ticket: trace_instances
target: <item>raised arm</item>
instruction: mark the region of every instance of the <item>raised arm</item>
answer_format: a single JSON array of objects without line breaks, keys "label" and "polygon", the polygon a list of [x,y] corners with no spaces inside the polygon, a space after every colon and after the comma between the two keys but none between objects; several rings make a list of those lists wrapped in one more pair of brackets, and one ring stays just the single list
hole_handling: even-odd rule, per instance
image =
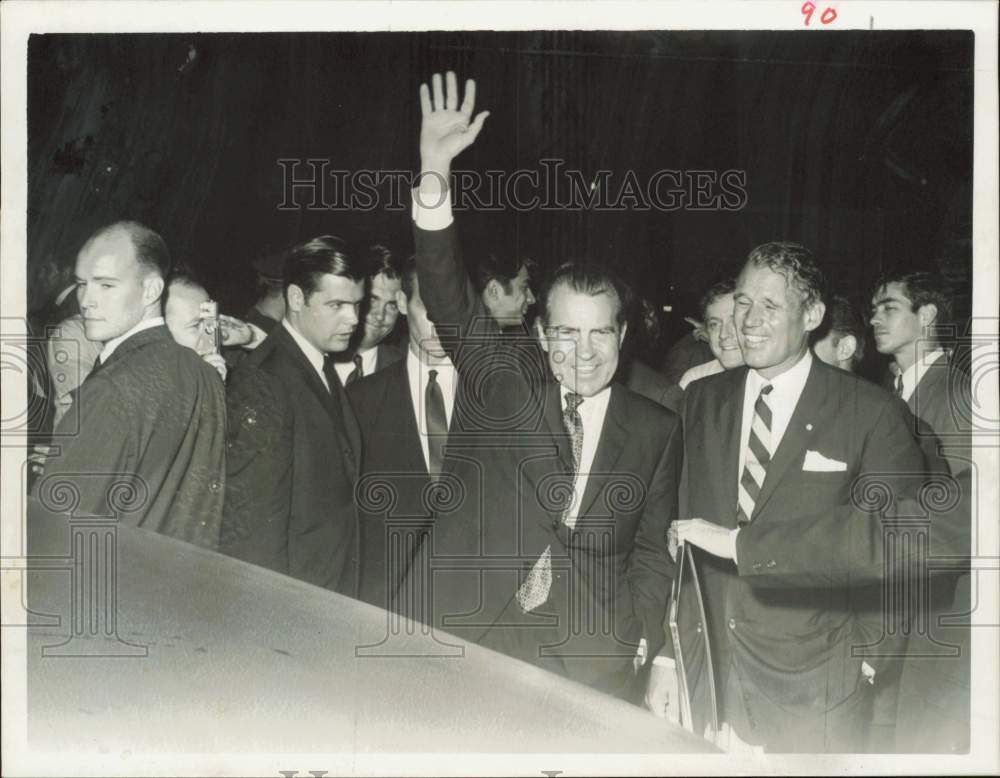
[{"label": "raised arm", "polygon": [[465,96],[459,109],[457,80],[453,72],[447,72],[443,83],[440,74],[433,75],[431,89],[424,83],[420,88],[422,118],[420,140],[421,174],[420,183],[414,194],[415,239],[420,292],[430,319],[438,326],[443,346],[455,357],[460,336],[467,333],[478,318],[487,316],[469,281],[454,228],[448,184],[452,159],[475,141],[489,112],[481,112],[473,118],[475,99],[475,82],[466,81]]}]

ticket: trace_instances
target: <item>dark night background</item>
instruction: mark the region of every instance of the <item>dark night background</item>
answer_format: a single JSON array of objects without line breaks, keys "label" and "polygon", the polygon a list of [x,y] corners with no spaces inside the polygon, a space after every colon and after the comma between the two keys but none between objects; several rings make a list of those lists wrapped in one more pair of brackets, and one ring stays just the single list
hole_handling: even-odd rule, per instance
[{"label": "dark night background", "polygon": [[587,253],[614,257],[656,306],[673,305],[674,313],[664,315],[664,346],[688,329],[682,320],[725,262],[739,262],[756,243],[779,239],[799,240],[821,257],[835,286],[864,303],[881,268],[899,263],[937,267],[955,284],[958,317],[968,317],[971,301],[973,35],[965,32],[542,32],[141,35],[34,35],[29,43],[29,185],[28,214],[29,310],[39,310],[59,289],[53,269],[70,268],[83,241],[96,227],[125,217],[140,220],[163,234],[175,258],[198,269],[225,310],[239,314],[253,302],[252,258],[324,232],[388,240],[410,251],[409,211],[278,210],[284,194],[278,158],[322,158],[338,169],[414,169],[420,120],[417,86],[433,72],[449,69],[478,81],[478,109],[493,112],[481,137],[455,164],[466,170],[538,168],[541,158],[557,158],[588,176],[609,169],[617,181],[630,169],[645,183],[657,170],[746,170],[748,202],[741,211],[539,211],[458,217],[468,246],[493,236],[550,267],[569,256]]}]

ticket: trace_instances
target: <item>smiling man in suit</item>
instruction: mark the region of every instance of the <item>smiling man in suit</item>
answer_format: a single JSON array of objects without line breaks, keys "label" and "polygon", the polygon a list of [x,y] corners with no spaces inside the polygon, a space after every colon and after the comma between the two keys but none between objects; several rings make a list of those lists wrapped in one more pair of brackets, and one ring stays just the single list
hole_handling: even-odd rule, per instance
[{"label": "smiling man in suit", "polygon": [[[430,524],[429,488],[441,473],[444,446],[453,415],[457,382],[455,367],[441,345],[421,298],[415,260],[411,257],[400,276],[401,289],[396,294],[397,305],[408,324],[408,350],[404,359],[347,387],[347,394],[357,414],[362,434],[364,451],[362,477],[358,487],[361,540],[361,562],[359,598],[385,609],[392,607],[392,598]],[[381,488],[390,489],[394,498],[389,506],[377,504]]]},{"label": "smiling man in suit", "polygon": [[922,482],[923,459],[909,429],[905,409],[887,391],[812,357],[808,337],[823,319],[824,278],[810,251],[795,243],[770,243],[754,248],[736,282],[734,320],[746,366],[695,381],[687,387],[684,414],[687,500],[685,519],[676,523],[678,540],[704,549],[704,589],[726,746],[733,751],[749,745],[776,752],[858,751],[864,748],[871,716],[871,685],[879,683],[880,658],[851,650],[878,641],[881,616],[863,613],[873,593],[900,560],[883,558],[886,533],[892,533],[892,517],[921,515],[915,498]]},{"label": "smiling man in suit", "polygon": [[[414,200],[419,289],[442,343],[455,362],[462,385],[443,470],[461,486],[461,494],[434,517],[431,560],[433,625],[613,694],[635,699],[638,680],[632,667],[641,638],[659,649],[672,568],[666,549],[666,527],[675,513],[681,442],[679,419],[671,412],[611,381],[618,364],[630,297],[629,289],[605,268],[587,262],[559,267],[541,299],[540,337],[480,330],[484,325],[497,327],[467,278],[446,189],[452,159],[475,139],[487,115],[472,116],[475,83],[468,81],[461,111],[455,75],[448,73],[446,98],[439,74],[433,78],[434,101],[426,85],[422,86],[421,187]],[[406,581],[428,573],[415,563]]]},{"label": "smiling man in suit", "polygon": [[292,249],[285,260],[284,283],[287,307],[284,319],[232,375],[228,390],[228,474],[221,550],[233,556],[353,597],[357,587],[357,536],[354,491],[361,448],[358,425],[328,355],[345,350],[358,323],[358,310],[364,295],[364,281],[339,237],[321,236]]}]

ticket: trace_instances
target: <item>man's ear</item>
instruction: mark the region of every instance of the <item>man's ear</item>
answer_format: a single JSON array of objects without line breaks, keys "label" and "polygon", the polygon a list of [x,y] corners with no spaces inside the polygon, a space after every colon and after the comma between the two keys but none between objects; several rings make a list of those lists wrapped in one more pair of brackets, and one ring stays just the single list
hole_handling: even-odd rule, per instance
[{"label": "man's ear", "polygon": [[289,284],[287,292],[287,308],[295,313],[301,311],[305,303],[305,297],[301,287],[295,284]]},{"label": "man's ear", "polygon": [[851,334],[842,335],[837,344],[837,359],[842,362],[850,360],[854,355],[857,349],[857,340],[855,336]]},{"label": "man's ear", "polygon": [[932,303],[928,303],[921,306],[918,310],[918,316],[920,320],[921,326],[926,327],[930,326],[936,323],[938,312],[936,305]]},{"label": "man's ear", "polygon": [[152,305],[161,299],[165,286],[163,278],[154,274],[148,274],[142,283],[143,289],[143,298],[145,306]]},{"label": "man's ear", "polygon": [[496,278],[492,278],[487,284],[484,291],[489,298],[493,301],[499,300],[503,296],[504,291],[500,282]]},{"label": "man's ear", "polygon": [[403,316],[407,316],[408,312],[407,305],[408,301],[406,296],[402,290],[398,290],[395,294],[395,300],[399,311]]},{"label": "man's ear", "polygon": [[538,338],[544,351],[549,352],[549,346],[548,339],[545,333],[541,319],[539,317],[535,323],[538,335]]},{"label": "man's ear", "polygon": [[806,332],[810,332],[816,329],[822,322],[826,310],[824,302],[818,301],[807,307],[805,311],[805,324],[804,328]]}]

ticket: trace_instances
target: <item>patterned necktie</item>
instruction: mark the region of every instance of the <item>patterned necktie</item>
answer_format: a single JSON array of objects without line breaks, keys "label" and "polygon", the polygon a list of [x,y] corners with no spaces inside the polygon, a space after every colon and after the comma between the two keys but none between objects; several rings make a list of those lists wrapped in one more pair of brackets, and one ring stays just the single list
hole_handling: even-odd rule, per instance
[{"label": "patterned necktie", "polygon": [[431,369],[428,373],[428,379],[424,395],[426,428],[428,448],[428,471],[432,480],[437,480],[441,472],[444,447],[447,440],[448,430],[447,420],[442,390],[436,379],[439,371]]},{"label": "patterned necktie", "polygon": [[903,382],[902,373],[896,375],[894,382],[894,394],[898,397],[902,398],[903,392]]},{"label": "patterned necktie", "polygon": [[[571,392],[566,394],[566,407],[563,412],[564,425],[572,440],[573,472],[572,489],[569,494],[561,521],[572,530],[577,522],[573,510],[576,497],[575,481],[580,469],[583,441],[583,424],[578,409],[585,398],[577,394]],[[545,548],[516,593],[517,601],[524,612],[530,612],[547,601],[552,582],[551,561],[551,544]]]},{"label": "patterned necktie", "polygon": [[770,452],[772,413],[767,399],[774,386],[769,384],[762,387],[754,408],[754,415],[749,436],[745,463],[740,480],[738,494],[737,525],[742,527],[750,522],[765,479],[771,456]]},{"label": "patterned necktie", "polygon": [[347,376],[343,385],[348,386],[364,376],[363,365],[363,359],[360,354],[355,354],[353,357],[354,368]]},{"label": "patterned necktie", "polygon": [[[572,444],[573,472],[574,482],[580,470],[584,433],[582,419],[578,410],[584,399],[580,394],[569,392],[565,396],[566,406],[563,412],[563,422],[567,432],[571,436]],[[575,491],[569,496],[567,505],[563,512],[562,520],[570,529],[574,528],[577,518],[574,514],[573,509],[576,496]]]}]

